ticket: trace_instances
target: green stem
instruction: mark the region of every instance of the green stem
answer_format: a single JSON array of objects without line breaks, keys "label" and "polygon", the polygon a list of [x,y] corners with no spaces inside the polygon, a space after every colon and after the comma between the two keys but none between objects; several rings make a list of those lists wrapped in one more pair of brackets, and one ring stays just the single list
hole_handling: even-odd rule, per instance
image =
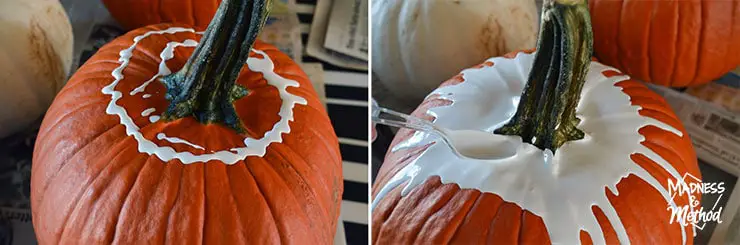
[{"label": "green stem", "polygon": [[243,133],[242,123],[235,111],[233,104],[235,100],[246,95],[248,91],[235,83],[237,78],[249,55],[251,48],[255,41],[268,16],[271,0],[223,0],[193,54],[180,71],[160,79],[167,89],[166,98],[171,102],[162,118],[166,120],[174,120],[189,116],[193,116],[202,123],[221,123]]},{"label": "green stem", "polygon": [[582,139],[585,134],[576,127],[580,121],[575,113],[591,59],[593,47],[592,41],[593,37],[587,4],[585,0],[546,0],[543,5],[541,28],[533,66],[518,105],[516,113],[508,123],[494,132],[498,134],[522,136],[523,141],[533,144],[541,149],[549,149],[554,152],[567,141]]}]

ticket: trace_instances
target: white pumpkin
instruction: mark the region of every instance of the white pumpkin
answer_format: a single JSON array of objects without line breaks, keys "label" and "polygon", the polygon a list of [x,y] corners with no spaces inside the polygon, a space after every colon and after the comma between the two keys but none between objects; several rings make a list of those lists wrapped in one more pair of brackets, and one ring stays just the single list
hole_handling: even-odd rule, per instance
[{"label": "white pumpkin", "polygon": [[375,79],[373,90],[383,91],[388,94],[374,94],[381,104],[395,103],[405,105],[418,105],[421,100],[444,81],[453,76],[463,69],[480,63],[490,57],[498,56],[517,50],[534,48],[536,43],[538,24],[537,8],[534,0],[372,0],[372,67]]},{"label": "white pumpkin", "polygon": [[0,5],[0,139],[26,127],[43,114],[51,103],[56,93],[62,88],[71,67],[73,47],[73,35],[71,25],[63,7],[58,0],[1,0]]}]

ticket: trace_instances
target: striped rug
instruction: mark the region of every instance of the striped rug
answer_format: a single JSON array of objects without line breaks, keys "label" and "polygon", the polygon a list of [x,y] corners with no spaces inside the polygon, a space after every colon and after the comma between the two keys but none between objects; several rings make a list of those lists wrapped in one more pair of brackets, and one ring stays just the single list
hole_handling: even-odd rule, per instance
[{"label": "striped rug", "polygon": [[[367,135],[368,115],[368,76],[366,71],[362,71],[346,69],[332,65],[309,56],[304,53],[302,62],[321,62],[325,72],[325,84],[328,112],[340,142],[340,148],[343,159],[344,185],[344,191],[341,216],[343,220],[346,240],[348,245],[368,244],[368,219],[367,215],[368,205],[368,139]],[[305,51],[315,7],[317,0],[297,0],[296,9],[301,26],[301,36]]]}]

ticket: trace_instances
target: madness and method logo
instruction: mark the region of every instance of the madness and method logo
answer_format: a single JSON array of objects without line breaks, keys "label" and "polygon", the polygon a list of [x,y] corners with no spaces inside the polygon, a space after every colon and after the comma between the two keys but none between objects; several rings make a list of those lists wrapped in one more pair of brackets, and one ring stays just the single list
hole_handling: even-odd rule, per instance
[{"label": "madness and method logo", "polygon": [[[705,183],[691,174],[687,173],[681,179],[674,181],[668,178],[668,188],[669,194],[676,205],[668,204],[668,208],[671,212],[670,223],[678,222],[684,227],[691,225],[694,231],[694,237],[697,234],[696,229],[703,230],[706,224],[710,222],[722,223],[720,218],[723,207],[717,207],[724,193],[725,189],[724,182],[714,183]],[[711,207],[704,208],[701,203],[702,196],[706,198],[715,194],[718,197]],[[688,204],[682,201],[677,203],[678,200],[685,200],[688,196]]]}]

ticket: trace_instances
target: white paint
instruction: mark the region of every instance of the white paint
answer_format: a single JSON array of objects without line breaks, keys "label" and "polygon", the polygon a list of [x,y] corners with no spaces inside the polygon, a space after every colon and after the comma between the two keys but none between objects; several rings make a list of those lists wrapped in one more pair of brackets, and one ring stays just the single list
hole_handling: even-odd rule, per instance
[{"label": "white paint", "polygon": [[160,62],[158,74],[130,92],[132,96],[144,91],[147,86],[158,78],[162,76],[170,75],[172,73],[164,61],[174,58],[174,52],[175,48],[180,46],[187,47],[195,47],[199,43],[191,39],[187,39],[183,43],[173,42],[169,42],[164,50],[160,53],[160,57],[163,62]]},{"label": "white paint", "polygon": [[[454,183],[465,189],[474,189],[498,195],[508,202],[512,202],[542,218],[553,244],[578,244],[580,229],[589,233],[595,244],[605,244],[604,236],[597,220],[591,211],[593,205],[600,207],[617,233],[620,243],[628,245],[629,241],[624,225],[604,192],[605,187],[618,194],[616,186],[621,180],[631,174],[643,179],[662,194],[667,203],[674,205],[666,189],[644,169],[630,159],[631,154],[640,153],[653,160],[675,178],[682,177],[665,159],[639,143],[645,139],[637,130],[650,124],[677,135],[683,135],[680,131],[661,122],[638,114],[640,107],[631,105],[630,99],[615,83],[628,79],[627,76],[606,77],[600,72],[613,69],[592,61],[577,109],[577,115],[582,121],[577,127],[587,134],[584,139],[565,143],[554,155],[550,150],[541,150],[530,144],[522,144],[519,136],[501,136],[509,139],[502,141],[478,142],[477,137],[464,137],[467,145],[488,144],[492,152],[499,146],[509,147],[516,144],[515,151],[509,157],[504,154],[492,159],[475,159],[458,157],[435,136],[417,132],[410,138],[394,147],[393,151],[410,147],[418,147],[431,144],[420,156],[395,175],[381,190],[373,201],[372,208],[391,190],[407,181],[402,191],[403,196],[432,176],[440,176],[442,183]],[[505,123],[513,116],[535,54],[519,53],[515,59],[491,58],[495,66],[463,71],[464,83],[437,89],[432,94],[453,102],[449,105],[429,109],[427,113],[435,117],[435,125],[453,130],[480,130],[491,132]],[[682,230],[683,241],[686,242],[686,231]]]},{"label": "white paint", "polygon": [[394,1],[370,1],[371,16],[370,23],[372,60],[379,61],[372,64],[373,80],[373,92],[382,91],[383,104],[417,104],[429,93],[438,87],[441,83],[464,68],[488,58],[503,55],[514,50],[528,49],[536,46],[538,33],[538,9],[535,1],[440,0]]},{"label": "white paint", "polygon": [[[262,59],[249,57],[247,61],[248,68],[252,71],[261,73],[268,84],[276,87],[282,102],[279,114],[281,119],[267,132],[261,138],[257,139],[246,137],[244,141],[245,147],[236,147],[229,150],[221,150],[214,152],[210,149],[207,151],[213,153],[197,155],[190,152],[178,152],[168,146],[160,146],[148,139],[144,138],[139,127],[132,121],[125,108],[115,103],[124,95],[114,88],[124,79],[123,70],[128,66],[134,50],[140,41],[152,35],[172,34],[182,32],[194,32],[193,29],[173,27],[165,30],[148,32],[134,38],[134,43],[128,48],[121,51],[119,61],[121,65],[113,71],[112,75],[116,80],[102,89],[102,93],[111,95],[111,99],[106,110],[107,114],[118,116],[121,124],[125,126],[127,135],[133,136],[138,143],[138,152],[155,155],[163,161],[180,160],[183,164],[187,164],[217,160],[230,165],[244,159],[249,156],[264,156],[267,148],[271,143],[282,143],[282,134],[290,132],[289,122],[294,120],[293,107],[297,104],[306,105],[307,101],[301,97],[287,92],[287,87],[298,87],[300,83],[282,77],[275,73],[275,65],[267,54],[259,50],[253,49],[252,51],[262,55]],[[170,71],[165,64],[166,60],[172,57],[170,54],[175,47],[193,45],[193,40],[186,40],[181,43],[174,42],[168,43],[160,55],[161,59],[159,72],[147,83],[158,77]],[[150,121],[155,122],[159,120],[159,116],[151,116]]]},{"label": "white paint", "polygon": [[451,130],[439,128],[441,130],[447,135],[453,146],[462,156],[475,159],[495,159],[513,156],[516,152],[518,146],[522,143],[520,137],[515,137],[493,134],[485,131],[475,130]]},{"label": "white paint", "polygon": [[73,65],[74,49],[74,35],[72,25],[63,5],[59,1],[39,0],[7,1],[0,0],[0,106],[0,138],[4,138],[25,129],[48,110],[57,94],[67,82],[68,76]]},{"label": "white paint", "polygon": [[145,98],[149,98],[153,95],[149,94],[145,94],[141,97],[147,99]]},{"label": "white paint", "polygon": [[202,150],[205,150],[205,148],[201,146],[194,144],[186,140],[175,137],[169,137],[167,136],[163,133],[158,133],[157,135],[157,139],[161,140],[165,140],[171,143],[176,143],[185,144],[191,147]]},{"label": "white paint", "polygon": [[141,115],[145,117],[151,115],[151,113],[155,112],[157,110],[154,108],[149,108],[142,111]]}]

